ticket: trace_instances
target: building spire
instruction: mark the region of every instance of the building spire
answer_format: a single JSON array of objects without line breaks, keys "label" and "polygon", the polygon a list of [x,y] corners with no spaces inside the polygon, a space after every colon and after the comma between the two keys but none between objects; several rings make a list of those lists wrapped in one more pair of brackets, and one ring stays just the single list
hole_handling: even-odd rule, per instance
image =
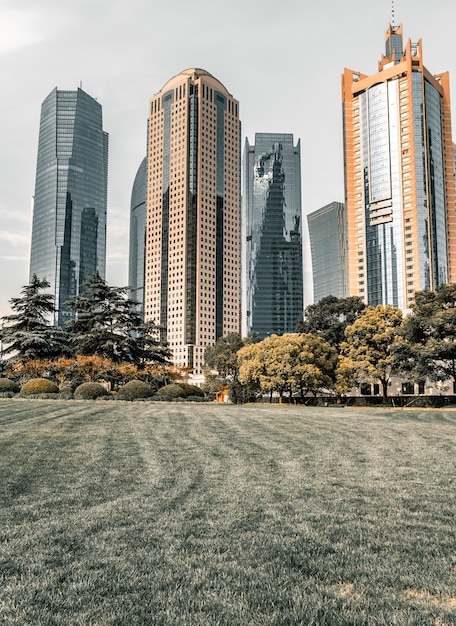
[{"label": "building spire", "polygon": [[392,16],[391,21],[392,29],[394,32],[395,28],[395,11],[394,0],[392,0]]}]

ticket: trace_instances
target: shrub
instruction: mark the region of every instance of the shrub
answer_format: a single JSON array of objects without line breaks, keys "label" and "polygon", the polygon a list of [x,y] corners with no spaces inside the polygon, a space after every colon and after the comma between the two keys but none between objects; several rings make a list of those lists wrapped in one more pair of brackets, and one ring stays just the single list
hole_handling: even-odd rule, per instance
[{"label": "shrub", "polygon": [[123,386],[119,390],[119,394],[128,398],[144,398],[152,396],[154,393],[154,391],[150,385],[143,381],[134,379],[130,381]]},{"label": "shrub", "polygon": [[193,396],[204,397],[204,393],[198,386],[187,383],[178,383],[179,385],[183,390],[185,394],[185,397]]},{"label": "shrub", "polygon": [[163,396],[167,396],[172,399],[181,398],[185,398],[185,392],[180,385],[176,383],[172,383],[165,386],[161,388],[157,391],[157,395]]},{"label": "shrub", "polygon": [[206,402],[211,400],[205,396],[187,396],[186,400],[190,402]]},{"label": "shrub", "polygon": [[19,392],[20,388],[18,384],[11,380],[6,378],[0,378],[0,393],[8,392],[12,392],[15,393]]},{"label": "shrub", "polygon": [[102,396],[108,395],[108,391],[100,383],[92,382],[81,383],[75,390],[74,395],[75,398],[88,399],[95,399]]},{"label": "shrub", "polygon": [[50,380],[45,378],[35,378],[30,380],[23,385],[20,390],[22,394],[30,395],[41,394],[57,394],[59,390],[58,386]]}]

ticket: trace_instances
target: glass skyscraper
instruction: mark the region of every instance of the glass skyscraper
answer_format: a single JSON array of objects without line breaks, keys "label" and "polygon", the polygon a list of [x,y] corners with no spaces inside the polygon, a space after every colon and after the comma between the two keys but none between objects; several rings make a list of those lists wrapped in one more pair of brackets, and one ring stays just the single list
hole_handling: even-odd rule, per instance
[{"label": "glass skyscraper", "polygon": [[73,315],[71,311],[65,303],[79,294],[82,286],[97,270],[105,278],[108,153],[108,134],[102,130],[102,106],[80,88],[75,91],[60,91],[55,88],[43,102],[41,112],[33,216],[30,270],[30,277],[34,274],[50,282],[57,310],[53,324],[61,326]]},{"label": "glass skyscraper", "polygon": [[346,298],[346,236],[344,204],[337,202],[333,202],[307,215],[312,262],[313,288],[314,303],[318,302],[323,298],[330,295],[340,298]]},{"label": "glass skyscraper", "polygon": [[402,48],[402,26],[390,25],[386,38],[386,48],[377,73],[369,76],[345,69],[342,82],[344,121],[345,201],[347,216],[348,260],[347,266],[349,295],[358,295],[369,305],[390,304],[405,310],[410,309],[416,290],[435,289],[442,283],[456,281],[456,215],[450,110],[449,79],[448,73],[433,76],[423,65],[422,44],[409,42]]},{"label": "glass skyscraper", "polygon": [[302,214],[301,205],[300,141],[294,146],[293,134],[256,133],[254,145],[250,145],[246,138],[243,162],[243,177],[241,281],[242,285],[242,333],[245,337],[251,331],[257,332],[262,339],[272,334],[282,334],[296,331],[297,322],[303,318]]},{"label": "glass skyscraper", "polygon": [[129,278],[130,294],[131,298],[139,302],[140,309],[143,310],[144,298],[144,287],[146,224],[146,203],[147,181],[147,160],[145,157],[139,167],[134,181],[131,198],[130,221],[129,271]]}]

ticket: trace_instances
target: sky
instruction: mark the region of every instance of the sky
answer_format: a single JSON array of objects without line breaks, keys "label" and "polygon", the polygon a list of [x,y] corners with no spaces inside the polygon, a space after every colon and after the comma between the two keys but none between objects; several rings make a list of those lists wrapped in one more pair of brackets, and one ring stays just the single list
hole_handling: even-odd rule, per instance
[{"label": "sky", "polygon": [[[392,17],[392,0],[167,0],[0,0],[0,317],[10,313],[9,301],[28,283],[32,212],[41,103],[53,89],[74,90],[80,86],[103,105],[103,129],[110,134],[106,279],[110,285],[127,286],[130,197],[135,174],[146,152],[148,100],[173,76],[190,67],[204,68],[217,78],[239,102],[243,144],[246,136],[252,144],[256,132],[293,133],[301,142],[303,225],[307,229],[306,214],[334,201],[344,201],[343,172],[341,76],[345,67],[368,74],[376,73],[384,46],[384,36]],[[432,74],[450,71],[453,124],[456,130],[456,52],[454,42],[456,0],[394,0],[395,24],[403,23],[404,41],[422,39],[424,63]],[[310,253],[305,245],[305,302],[312,302]]]}]

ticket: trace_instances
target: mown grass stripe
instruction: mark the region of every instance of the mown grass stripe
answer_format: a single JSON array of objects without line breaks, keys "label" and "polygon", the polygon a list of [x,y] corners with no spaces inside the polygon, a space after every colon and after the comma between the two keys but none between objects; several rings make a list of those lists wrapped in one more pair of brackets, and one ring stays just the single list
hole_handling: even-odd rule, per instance
[{"label": "mown grass stripe", "polygon": [[454,458],[456,428],[452,413],[417,411],[314,409],[304,407],[234,406],[108,402],[0,401],[0,613],[2,624],[28,626],[81,624],[206,626],[329,624],[455,624],[454,516],[456,509]]}]

